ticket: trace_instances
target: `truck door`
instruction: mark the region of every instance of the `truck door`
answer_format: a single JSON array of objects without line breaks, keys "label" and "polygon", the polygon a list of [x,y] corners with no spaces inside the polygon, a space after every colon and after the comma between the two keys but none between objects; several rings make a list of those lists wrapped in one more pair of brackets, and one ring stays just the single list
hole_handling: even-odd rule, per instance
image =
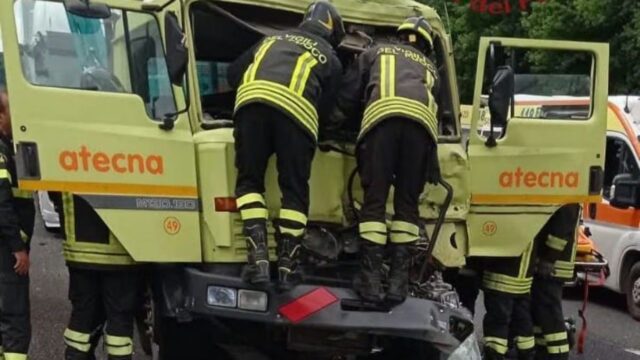
[{"label": "truck door", "polygon": [[[483,38],[480,43],[469,146],[472,204],[468,224],[470,235],[469,253],[473,256],[516,256],[521,254],[551,215],[563,204],[591,202],[599,202],[601,197],[607,115],[608,75],[608,45],[604,44],[497,38]],[[516,111],[514,104],[516,96],[520,105],[528,99],[544,97],[551,99],[584,99],[587,105],[579,109],[570,108],[553,111]],[[488,105],[493,131],[481,128],[480,116],[483,102]]]},{"label": "truck door", "polygon": [[[88,201],[131,255],[139,261],[201,262],[198,201],[194,147],[188,115],[179,112],[186,107],[182,88],[172,85],[168,74],[163,37],[166,12],[180,10],[178,4],[150,11],[153,1],[100,1],[113,6],[106,17],[89,19],[68,13],[63,2],[46,0],[13,0],[0,2],[0,8],[14,138],[19,166],[20,187],[28,190],[73,192]],[[166,118],[176,119],[174,128],[161,126]]]}]

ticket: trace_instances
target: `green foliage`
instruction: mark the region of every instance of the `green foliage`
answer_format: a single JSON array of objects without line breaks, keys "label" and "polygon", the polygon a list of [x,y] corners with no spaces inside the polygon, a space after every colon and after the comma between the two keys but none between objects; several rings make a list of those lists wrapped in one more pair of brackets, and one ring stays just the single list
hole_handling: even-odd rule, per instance
[{"label": "green foliage", "polygon": [[[512,0],[513,10],[510,14],[498,16],[474,12],[469,7],[469,1],[462,0],[459,5],[450,0],[418,0],[438,9],[446,24],[445,8],[446,4],[450,21],[457,67],[462,102],[467,104],[471,101],[473,85],[475,78],[478,41],[481,36],[503,36],[583,41],[605,42],[610,44],[611,59],[610,68],[610,93],[640,93],[640,65],[636,64],[640,57],[640,0],[547,0],[542,3],[533,3],[529,12],[521,12],[515,5],[518,1]],[[579,60],[560,61],[551,54],[537,53],[529,59],[534,61],[536,70],[545,71],[573,73]]]}]

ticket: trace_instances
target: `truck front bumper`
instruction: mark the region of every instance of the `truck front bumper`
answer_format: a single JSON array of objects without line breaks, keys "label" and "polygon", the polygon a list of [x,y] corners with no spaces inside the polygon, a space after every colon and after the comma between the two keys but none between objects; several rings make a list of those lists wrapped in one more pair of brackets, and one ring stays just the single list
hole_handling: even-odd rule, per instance
[{"label": "truck front bumper", "polygon": [[[386,311],[370,311],[356,310],[347,304],[359,301],[357,296],[352,290],[347,288],[300,285],[288,292],[280,292],[271,287],[259,288],[253,287],[237,277],[227,276],[202,271],[188,267],[185,271],[186,287],[184,293],[186,297],[186,310],[197,316],[223,318],[260,322],[276,326],[287,327],[293,330],[334,331],[370,336],[412,339],[427,342],[445,354],[453,354],[464,343],[467,348],[477,348],[473,334],[473,321],[469,312],[463,309],[454,309],[432,301],[410,297],[405,302]],[[235,307],[212,306],[208,293],[211,287],[231,289],[238,291],[242,289],[264,292],[268,298],[265,311],[250,311]],[[285,306],[292,304],[298,312],[302,311],[302,316],[292,316]],[[315,293],[321,293],[319,304],[313,297]],[[299,303],[295,303],[300,299],[306,300]],[[464,359],[474,359],[467,355]]]}]

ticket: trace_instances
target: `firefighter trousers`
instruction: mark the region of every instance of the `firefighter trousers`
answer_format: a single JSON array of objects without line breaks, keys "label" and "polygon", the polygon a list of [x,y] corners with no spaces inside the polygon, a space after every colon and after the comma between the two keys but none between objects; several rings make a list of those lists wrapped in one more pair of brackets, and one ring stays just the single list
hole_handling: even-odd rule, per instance
[{"label": "firefighter trousers", "polygon": [[386,205],[391,186],[394,185],[394,215],[392,221],[390,239],[392,243],[400,244],[413,242],[419,239],[419,198],[424,189],[429,169],[438,168],[433,164],[429,164],[435,157],[437,150],[433,141],[423,126],[413,120],[401,118],[391,118],[383,121],[367,133],[357,147],[357,161],[362,187],[364,191],[364,201],[361,212],[359,229],[361,238],[382,245],[386,244],[388,236],[386,220]]},{"label": "firefighter trousers", "polygon": [[103,325],[104,327],[104,342],[109,360],[131,360],[133,351],[133,337],[134,317],[142,298],[142,281],[140,273],[137,268],[131,268],[124,270],[97,270],[69,267],[70,280],[69,289],[69,296],[72,306],[72,310],[68,327],[63,335],[66,345],[65,360],[94,360],[95,339],[99,338]]},{"label": "firefighter trousers", "polygon": [[533,333],[533,324],[531,316],[531,299],[529,295],[514,295],[492,290],[484,290],[484,297],[485,307],[487,311],[483,321],[484,336],[486,351],[493,354],[492,359],[500,359],[507,353],[510,339],[514,341],[518,354],[518,359],[528,359],[534,351],[535,344]]},{"label": "firefighter trousers", "polygon": [[31,339],[30,307],[29,288],[29,277],[16,274],[13,268],[15,264],[15,258],[7,246],[0,245],[0,360],[4,352],[4,360],[26,360]]},{"label": "firefighter trousers", "polygon": [[245,224],[253,222],[265,222],[268,216],[264,195],[265,189],[265,173],[271,156],[275,153],[277,160],[278,181],[282,196],[281,210],[279,216],[279,233],[301,236],[306,226],[309,204],[309,182],[312,162],[315,152],[315,141],[295,120],[290,118],[279,110],[263,104],[251,104],[240,109],[235,116],[235,127],[236,165],[238,172],[236,187],[237,204],[240,209],[242,218]]},{"label": "firefighter trousers", "polygon": [[570,350],[568,338],[562,306],[562,300],[563,280],[554,278],[545,278],[535,277],[532,288],[532,312],[535,326],[536,346],[536,359],[553,360],[564,360],[568,359]]}]

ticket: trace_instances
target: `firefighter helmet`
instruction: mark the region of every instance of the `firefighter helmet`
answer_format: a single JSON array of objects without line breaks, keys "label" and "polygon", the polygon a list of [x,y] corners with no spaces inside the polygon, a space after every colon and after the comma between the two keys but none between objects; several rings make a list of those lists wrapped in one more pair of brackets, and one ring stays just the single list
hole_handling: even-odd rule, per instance
[{"label": "firefighter helmet", "polygon": [[315,1],[307,8],[302,25],[309,24],[314,24],[314,27],[323,33],[324,37],[335,47],[339,45],[347,34],[341,17],[336,7],[327,1]]},{"label": "firefighter helmet", "polygon": [[428,22],[424,17],[409,17],[400,25],[397,31],[399,36],[408,33],[408,41],[413,44],[418,44],[418,37],[422,39],[426,47],[425,51],[430,53],[433,48],[433,30],[431,26]]}]

